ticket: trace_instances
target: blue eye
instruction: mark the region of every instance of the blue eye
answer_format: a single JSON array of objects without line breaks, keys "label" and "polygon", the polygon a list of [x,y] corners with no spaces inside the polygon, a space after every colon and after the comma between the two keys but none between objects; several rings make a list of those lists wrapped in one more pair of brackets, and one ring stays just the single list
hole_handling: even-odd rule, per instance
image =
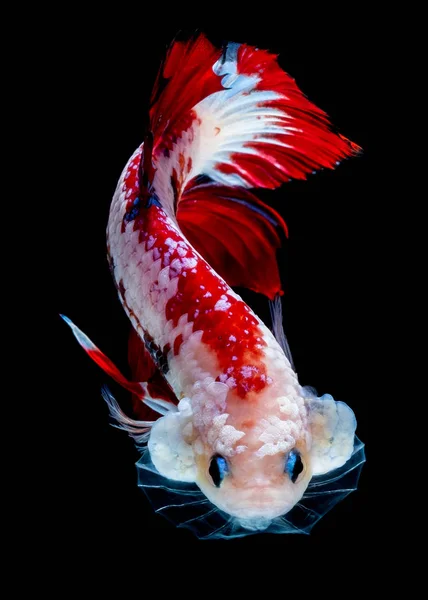
[{"label": "blue eye", "polygon": [[295,448],[289,452],[286,460],[285,471],[288,475],[294,484],[297,480],[299,475],[303,470],[303,463],[299,452]]},{"label": "blue eye", "polygon": [[216,487],[220,487],[221,484],[225,476],[228,472],[228,466],[226,460],[222,456],[218,455],[214,455],[211,459],[210,463],[209,472],[213,482]]}]

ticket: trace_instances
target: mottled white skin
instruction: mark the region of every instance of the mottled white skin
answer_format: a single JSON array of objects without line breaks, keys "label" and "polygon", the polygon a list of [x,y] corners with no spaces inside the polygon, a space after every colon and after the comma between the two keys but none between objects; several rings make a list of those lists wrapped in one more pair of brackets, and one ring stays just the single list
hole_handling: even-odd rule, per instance
[{"label": "mottled white skin", "polygon": [[[165,316],[166,303],[176,294],[179,278],[203,260],[179,231],[176,221],[164,211],[159,212],[165,229],[180,233],[184,259],[180,265],[171,265],[161,269],[161,262],[156,253],[156,239],[147,246],[138,242],[138,232],[129,224],[122,233],[122,225],[126,204],[124,180],[128,165],[122,175],[112,202],[107,234],[114,278],[125,290],[122,302],[134,327],[141,336],[144,329],[149,332],[158,346],[172,345],[179,333],[183,334],[183,343],[177,356],[170,351],[168,357],[169,370],[166,378],[180,402],[177,410],[159,419],[153,426],[148,444],[153,462],[161,474],[172,479],[196,483],[211,502],[229,514],[245,521],[270,520],[289,511],[301,498],[313,474],[325,472],[344,463],[352,454],[355,419],[349,407],[329,399],[325,402],[309,397],[299,384],[287,358],[272,334],[247,306],[248,313],[258,321],[266,346],[263,351],[268,384],[259,394],[251,392],[246,399],[238,397],[231,382],[223,374],[223,381],[214,381],[222,374],[215,353],[201,341],[203,331],[195,331],[191,316],[183,313],[176,327]],[[215,487],[208,472],[210,460],[215,453],[227,458],[229,472],[219,488]],[[305,467],[296,483],[292,483],[284,468],[288,451],[298,448]],[[238,297],[218,275],[218,284],[224,287],[226,297]]]}]

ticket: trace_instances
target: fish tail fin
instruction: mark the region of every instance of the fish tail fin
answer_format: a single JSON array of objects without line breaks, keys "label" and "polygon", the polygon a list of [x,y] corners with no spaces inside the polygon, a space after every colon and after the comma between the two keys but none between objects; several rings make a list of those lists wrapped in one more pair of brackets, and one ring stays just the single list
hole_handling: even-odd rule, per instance
[{"label": "fish tail fin", "polygon": [[326,114],[307,99],[290,76],[280,68],[276,55],[244,44],[229,43],[222,49],[215,48],[203,34],[186,41],[175,41],[171,46],[157,78],[152,97],[150,116],[153,139],[153,188],[163,207],[178,223],[188,239],[230,285],[240,285],[265,294],[271,299],[282,292],[275,254],[287,234],[287,228],[281,216],[254,196],[250,188],[275,188],[291,179],[304,179],[313,172],[325,168],[333,169],[342,160],[358,153],[360,148],[333,130]]}]

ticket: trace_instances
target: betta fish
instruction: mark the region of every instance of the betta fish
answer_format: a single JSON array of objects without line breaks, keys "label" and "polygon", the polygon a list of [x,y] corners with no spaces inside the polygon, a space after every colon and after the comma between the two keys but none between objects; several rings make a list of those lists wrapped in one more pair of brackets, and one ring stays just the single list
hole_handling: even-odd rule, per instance
[{"label": "betta fish", "polygon": [[[189,527],[201,538],[228,538],[259,532],[306,532],[343,496],[355,489],[364,459],[364,447],[355,435],[356,421],[352,408],[328,395],[318,397],[312,389],[300,386],[282,326],[281,283],[276,253],[288,231],[282,216],[252,193],[255,187],[273,189],[290,180],[301,180],[320,169],[334,169],[340,161],[358,153],[360,148],[333,129],[326,114],[307,99],[290,76],[280,68],[275,54],[244,44],[229,43],[218,49],[202,34],[171,44],[157,77],[151,98],[148,125],[141,142],[122,172],[111,205],[107,229],[107,254],[118,297],[132,325],[128,354],[132,375],[128,380],[71,320],[64,317],[82,347],[107,374],[132,394],[133,416],[124,411],[106,387],[102,392],[117,426],[130,434],[143,455],[137,464],[140,484],[156,508],[180,526]],[[273,325],[269,329],[234,290],[238,286],[264,295],[270,302]]]}]

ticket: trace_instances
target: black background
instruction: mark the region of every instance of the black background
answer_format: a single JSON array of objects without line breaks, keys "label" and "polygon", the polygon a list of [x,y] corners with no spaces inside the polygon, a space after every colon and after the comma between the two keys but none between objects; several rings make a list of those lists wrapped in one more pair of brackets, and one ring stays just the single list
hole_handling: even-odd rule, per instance
[{"label": "black background", "polygon": [[[279,556],[301,556],[327,550],[337,557],[359,544],[367,545],[374,503],[369,493],[370,451],[369,415],[376,401],[372,391],[373,365],[371,361],[376,300],[372,287],[375,270],[370,242],[370,214],[373,201],[370,195],[369,80],[370,53],[363,30],[351,31],[352,17],[341,16],[340,24],[322,24],[315,31],[284,23],[275,28],[261,17],[257,25],[203,27],[213,41],[230,40],[252,44],[278,53],[281,66],[292,75],[309,98],[328,113],[339,130],[363,148],[362,156],[343,162],[335,171],[318,173],[305,182],[290,182],[274,192],[260,192],[259,196],[279,209],[289,226],[289,238],[280,256],[285,295],[283,299],[285,326],[300,382],[349,403],[357,415],[359,436],[367,445],[368,462],[362,472],[359,489],[328,513],[308,536],[259,535],[231,541],[198,541],[189,531],[176,528],[154,512],[137,485],[135,462],[138,456],[128,435],[111,427],[99,387],[107,381],[119,399],[123,394],[85,355],[57,314],[66,313],[125,373],[129,324],[116,295],[105,257],[105,231],[111,197],[125,163],[142,138],[149,93],[162,56],[180,26],[151,27],[128,20],[124,28],[119,14],[117,28],[83,20],[66,31],[60,28],[41,43],[43,68],[42,83],[48,91],[43,115],[54,136],[46,164],[53,201],[48,200],[44,254],[54,352],[42,358],[55,383],[52,395],[45,403],[50,420],[45,457],[51,491],[44,502],[43,528],[52,535],[53,548],[67,557],[76,543],[85,558],[102,553],[148,559],[154,548],[167,548],[169,558],[183,549],[221,556],[235,552],[250,556],[264,548]],[[268,323],[266,302],[249,293],[245,297]]]}]

